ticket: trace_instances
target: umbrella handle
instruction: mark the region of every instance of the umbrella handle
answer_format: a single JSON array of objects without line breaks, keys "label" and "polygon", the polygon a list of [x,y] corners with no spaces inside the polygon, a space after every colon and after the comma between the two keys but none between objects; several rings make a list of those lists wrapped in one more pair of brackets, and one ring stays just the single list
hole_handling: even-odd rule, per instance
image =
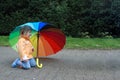
[{"label": "umbrella handle", "polygon": [[38,68],[42,68],[43,65],[41,64],[43,63],[39,64],[39,60],[40,59],[36,58],[36,63]]}]

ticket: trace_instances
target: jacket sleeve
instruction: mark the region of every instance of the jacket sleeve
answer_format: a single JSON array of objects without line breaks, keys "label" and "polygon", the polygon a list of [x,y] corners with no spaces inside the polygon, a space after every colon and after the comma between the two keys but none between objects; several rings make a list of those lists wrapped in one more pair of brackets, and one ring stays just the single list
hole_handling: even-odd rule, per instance
[{"label": "jacket sleeve", "polygon": [[25,44],[25,40],[21,39],[17,42],[19,43],[17,45],[19,56],[20,56],[20,60],[25,60],[23,59],[26,55]]}]

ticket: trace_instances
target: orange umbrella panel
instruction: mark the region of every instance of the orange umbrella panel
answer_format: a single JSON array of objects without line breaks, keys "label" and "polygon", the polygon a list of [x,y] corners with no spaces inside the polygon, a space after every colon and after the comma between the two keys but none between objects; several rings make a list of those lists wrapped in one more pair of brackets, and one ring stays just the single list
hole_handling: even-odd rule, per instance
[{"label": "orange umbrella panel", "polygon": [[[54,54],[56,54],[56,52],[57,52],[63,48],[65,44],[66,39],[62,32],[60,32],[60,30],[53,31],[56,29],[52,30],[49,31],[48,29],[40,32],[39,33],[39,40],[38,44],[39,42],[38,51],[38,57],[42,56],[46,56]],[[59,32],[56,32],[57,31]]]}]

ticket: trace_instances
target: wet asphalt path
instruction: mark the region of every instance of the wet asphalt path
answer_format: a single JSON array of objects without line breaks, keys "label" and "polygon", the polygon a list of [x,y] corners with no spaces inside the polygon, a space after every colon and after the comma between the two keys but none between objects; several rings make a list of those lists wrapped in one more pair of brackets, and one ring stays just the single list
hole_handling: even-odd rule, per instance
[{"label": "wet asphalt path", "polygon": [[28,70],[24,70],[16,68],[11,68],[11,64],[13,61],[17,56],[17,54],[12,48],[8,47],[0,47],[0,80],[120,80],[120,50],[86,50],[68,49],[64,49],[58,53],[58,54],[43,58],[41,58],[41,62],[43,63],[43,68],[41,69],[36,68],[32,68]]}]

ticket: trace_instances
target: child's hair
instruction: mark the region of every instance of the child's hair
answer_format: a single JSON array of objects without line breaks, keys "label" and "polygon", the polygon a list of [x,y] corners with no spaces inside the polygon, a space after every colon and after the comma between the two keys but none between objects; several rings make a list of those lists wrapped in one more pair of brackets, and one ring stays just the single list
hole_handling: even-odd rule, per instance
[{"label": "child's hair", "polygon": [[24,35],[28,32],[31,32],[31,27],[26,25],[24,26],[20,29],[20,34]]}]

